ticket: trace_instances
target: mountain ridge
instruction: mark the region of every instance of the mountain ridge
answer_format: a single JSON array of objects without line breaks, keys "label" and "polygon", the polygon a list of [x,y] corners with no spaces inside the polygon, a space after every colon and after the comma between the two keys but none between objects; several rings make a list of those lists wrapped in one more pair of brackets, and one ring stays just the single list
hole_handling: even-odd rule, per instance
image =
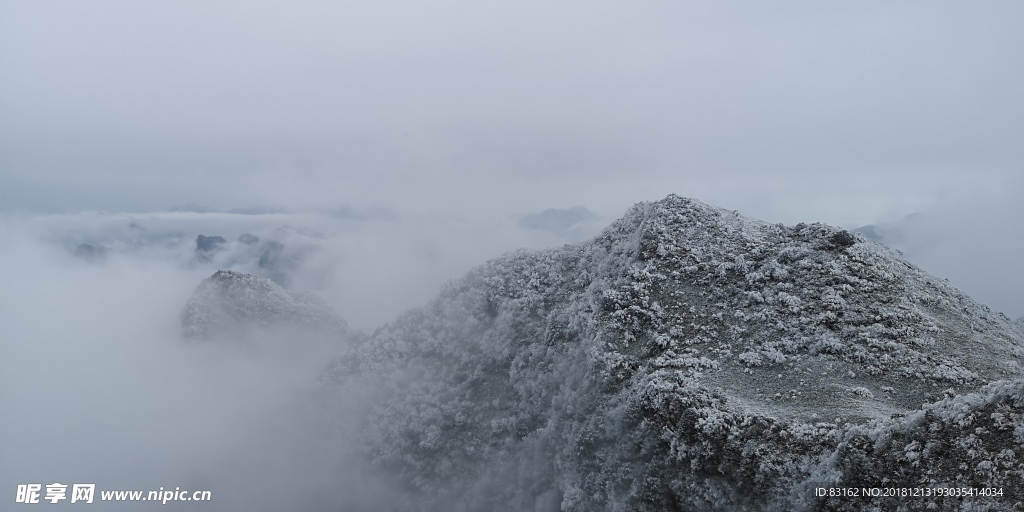
[{"label": "mountain ridge", "polygon": [[[517,251],[487,262],[447,284],[435,299],[383,326],[332,364],[322,380],[341,402],[362,401],[343,437],[360,446],[365,465],[389,473],[399,484],[390,510],[859,510],[865,507],[1009,508],[1021,499],[1023,467],[1013,455],[1024,448],[1024,392],[1020,371],[1024,342],[1020,327],[904,260],[896,250],[825,224],[772,225],[673,194],[662,201],[638,204],[591,241],[542,251]],[[1006,496],[936,497],[914,501],[879,496],[856,501],[814,496],[814,487],[1003,487]]]}]

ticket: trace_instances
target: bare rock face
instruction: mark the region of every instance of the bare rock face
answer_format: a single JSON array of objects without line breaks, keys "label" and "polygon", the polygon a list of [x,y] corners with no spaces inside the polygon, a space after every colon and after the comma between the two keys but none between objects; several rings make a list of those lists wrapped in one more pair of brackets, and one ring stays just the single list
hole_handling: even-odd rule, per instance
[{"label": "bare rock face", "polygon": [[342,339],[352,334],[346,322],[321,299],[313,293],[289,293],[269,279],[258,276],[227,270],[219,270],[199,285],[188,302],[182,315],[184,334],[191,338],[211,338],[242,335],[251,329],[271,327],[288,327]]},{"label": "bare rock face", "polygon": [[[1020,327],[904,260],[897,252],[862,236],[821,224],[786,226],[765,223],[688,199],[673,196],[636,206],[591,242],[538,252],[516,252],[487,263],[450,284],[428,305],[403,315],[338,360],[324,378],[346,397],[359,390],[369,398],[359,440],[369,463],[398,475],[395,510],[896,510],[1008,510],[1024,499],[1024,385],[1021,372],[1024,344]],[[904,497],[816,497],[818,487],[936,488],[941,487],[1000,488],[1000,495]],[[210,290],[225,288],[213,276]]]}]

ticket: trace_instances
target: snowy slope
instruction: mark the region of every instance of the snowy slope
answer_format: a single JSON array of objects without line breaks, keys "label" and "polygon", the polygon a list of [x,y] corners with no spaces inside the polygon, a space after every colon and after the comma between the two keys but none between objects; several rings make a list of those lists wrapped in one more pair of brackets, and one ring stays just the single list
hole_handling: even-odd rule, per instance
[{"label": "snowy slope", "polygon": [[[334,363],[323,379],[336,398],[342,444],[357,447],[368,474],[387,475],[390,501],[375,506],[398,510],[846,510],[879,509],[1002,510],[1023,500],[1024,469],[1016,455],[1024,448],[1024,385],[1021,380],[1024,334],[1019,326],[903,260],[897,252],[863,237],[821,224],[788,227],[760,222],[689,199],[671,196],[662,201],[637,205],[593,241],[540,252],[516,252],[487,263],[447,285],[438,298],[383,327]],[[938,486],[1002,487],[1000,497],[864,498],[815,498],[814,487]],[[281,304],[289,300],[269,287],[255,286]],[[226,283],[244,278],[227,274]]]}]

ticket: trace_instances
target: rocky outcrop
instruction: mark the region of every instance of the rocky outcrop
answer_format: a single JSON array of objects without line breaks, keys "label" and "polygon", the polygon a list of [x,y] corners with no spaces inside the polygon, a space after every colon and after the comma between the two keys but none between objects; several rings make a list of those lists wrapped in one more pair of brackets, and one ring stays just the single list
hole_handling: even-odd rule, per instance
[{"label": "rocky outcrop", "polygon": [[227,240],[220,236],[205,236],[201,234],[197,236],[195,252],[197,258],[202,261],[210,261],[217,252],[226,248]]}]

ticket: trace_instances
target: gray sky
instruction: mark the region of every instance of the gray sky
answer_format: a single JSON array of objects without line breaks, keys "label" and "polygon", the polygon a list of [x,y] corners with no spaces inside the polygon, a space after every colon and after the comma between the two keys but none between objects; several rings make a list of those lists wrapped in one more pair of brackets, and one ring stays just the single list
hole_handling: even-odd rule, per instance
[{"label": "gray sky", "polygon": [[66,212],[87,209],[145,211],[193,202],[210,207],[334,208],[342,204],[387,206],[406,211],[490,212],[503,215],[581,204],[615,218],[630,204],[676,192],[774,221],[818,220],[854,224],[909,213],[953,196],[989,193],[1020,185],[1024,155],[1024,58],[1023,4],[1016,2],[771,2],[301,2],[0,1],[0,206],[5,211]]}]

